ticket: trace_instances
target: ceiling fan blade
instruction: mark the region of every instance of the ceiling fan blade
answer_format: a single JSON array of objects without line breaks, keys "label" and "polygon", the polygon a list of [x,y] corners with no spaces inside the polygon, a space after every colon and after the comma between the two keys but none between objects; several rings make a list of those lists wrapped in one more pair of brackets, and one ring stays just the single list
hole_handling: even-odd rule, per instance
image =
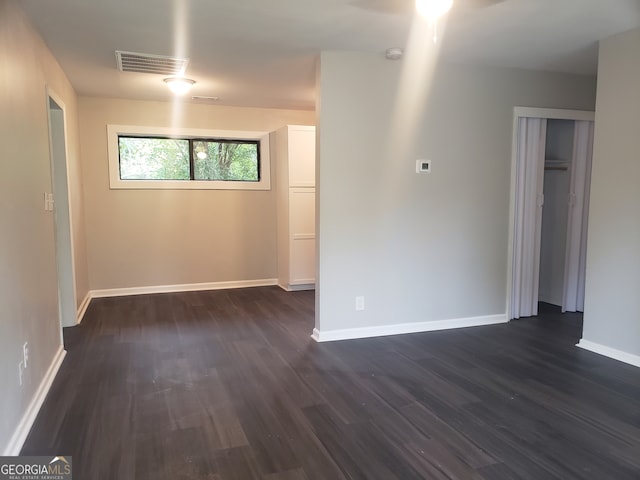
[{"label": "ceiling fan blade", "polygon": [[[378,13],[393,14],[408,14],[412,13],[415,7],[415,0],[353,0],[349,3],[358,8],[373,11]],[[489,7],[507,0],[454,0],[454,8],[465,9],[473,9]]]},{"label": "ceiling fan blade", "polygon": [[468,9],[477,9],[490,7],[506,1],[508,0],[454,0],[454,8],[456,7]]},{"label": "ceiling fan blade", "polygon": [[380,13],[393,14],[410,14],[414,7],[414,3],[413,0],[354,0],[350,3],[355,7]]}]

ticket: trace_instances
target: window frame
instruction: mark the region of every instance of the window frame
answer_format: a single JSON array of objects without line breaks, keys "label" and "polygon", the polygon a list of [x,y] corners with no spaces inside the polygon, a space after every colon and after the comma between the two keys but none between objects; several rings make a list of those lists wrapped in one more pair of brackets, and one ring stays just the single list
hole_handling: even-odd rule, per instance
[{"label": "window frame", "polygon": [[[107,125],[109,172],[110,189],[168,189],[179,190],[183,189],[192,190],[271,190],[270,174],[271,170],[269,132],[259,131],[214,130],[121,125]],[[259,142],[259,164],[258,181],[216,180],[164,180],[120,179],[119,136],[127,136],[153,138],[179,138],[215,141],[216,140]]]}]

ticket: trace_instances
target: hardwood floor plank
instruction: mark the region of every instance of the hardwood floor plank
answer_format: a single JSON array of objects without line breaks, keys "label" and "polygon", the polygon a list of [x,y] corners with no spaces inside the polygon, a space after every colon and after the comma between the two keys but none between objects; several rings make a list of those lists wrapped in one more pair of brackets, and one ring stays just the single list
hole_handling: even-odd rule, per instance
[{"label": "hardwood floor plank", "polygon": [[390,468],[381,461],[380,457],[383,453],[378,442],[364,441],[358,434],[363,434],[370,440],[368,433],[361,430],[358,424],[346,424],[325,404],[305,408],[304,411],[315,432],[330,455],[348,479],[377,480],[402,480]]},{"label": "hardwood floor plank", "polygon": [[419,403],[416,403],[402,408],[400,412],[405,421],[421,432],[423,436],[430,439],[434,439],[447,444],[449,450],[466,464],[475,469],[491,464],[498,463],[496,459],[471,441],[452,424],[445,423],[442,419],[432,413],[430,410]]},{"label": "hardwood floor plank", "polygon": [[506,465],[501,463],[501,464],[490,465],[477,470],[472,478],[475,480],[519,480],[524,477],[521,477]]},{"label": "hardwood floor plank", "polygon": [[273,474],[263,477],[264,480],[310,480],[306,475],[302,469],[297,469],[295,470],[290,470],[290,471]]},{"label": "hardwood floor plank", "polygon": [[640,479],[640,370],[574,347],[582,332],[579,314],[560,315],[554,308],[542,305],[540,317],[484,327],[318,344],[309,338],[314,322],[314,291],[285,292],[275,286],[232,290],[93,299],[80,326],[65,329],[66,357],[23,448],[23,455],[73,455],[75,478],[83,480],[164,480],[187,479],[226,480],[410,480],[415,479],[470,480],[549,480]]}]

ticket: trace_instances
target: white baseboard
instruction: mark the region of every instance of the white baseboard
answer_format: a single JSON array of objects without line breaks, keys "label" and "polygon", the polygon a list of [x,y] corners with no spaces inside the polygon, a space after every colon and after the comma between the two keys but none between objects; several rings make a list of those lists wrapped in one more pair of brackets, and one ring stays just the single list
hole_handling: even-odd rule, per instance
[{"label": "white baseboard", "polygon": [[65,356],[66,352],[62,346],[60,346],[28,407],[4,451],[3,456],[18,456],[33,424],[55,378]]},{"label": "white baseboard", "polygon": [[92,298],[92,293],[90,290],[85,296],[77,311],[76,324],[80,324],[81,323]]},{"label": "white baseboard", "polygon": [[640,356],[636,355],[592,342],[582,339],[577,345],[578,347],[628,364],[638,367],[640,367]]},{"label": "white baseboard", "polygon": [[304,284],[291,284],[289,285],[278,283],[278,286],[284,290],[290,292],[302,291],[309,290],[315,290],[315,285],[314,283]]},{"label": "white baseboard", "polygon": [[229,289],[268,286],[273,286],[277,285],[277,279],[262,279],[258,280],[248,280],[187,284],[134,287],[111,289],[91,290],[91,298],[98,298],[137,295],[164,293]]},{"label": "white baseboard", "polygon": [[314,328],[311,337],[318,342],[323,342],[364,338],[434,331],[506,323],[508,322],[506,314],[501,314],[497,315],[481,316],[476,317],[453,319],[428,322],[420,322],[378,326],[356,328],[324,331]]}]

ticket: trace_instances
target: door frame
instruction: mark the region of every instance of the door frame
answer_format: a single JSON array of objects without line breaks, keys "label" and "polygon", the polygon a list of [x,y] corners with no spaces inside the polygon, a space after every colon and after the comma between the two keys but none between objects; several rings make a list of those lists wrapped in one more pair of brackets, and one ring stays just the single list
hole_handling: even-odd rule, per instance
[{"label": "door frame", "polygon": [[516,106],[514,109],[512,131],[512,146],[510,188],[509,215],[508,255],[507,270],[506,309],[506,315],[510,318],[513,281],[514,248],[515,228],[515,206],[516,202],[518,135],[518,127],[520,118],[535,118],[578,121],[595,121],[595,111],[569,110]]},{"label": "door frame", "polygon": [[[45,96],[48,128],[51,177],[51,187],[54,194],[54,225],[59,317],[62,336],[62,328],[77,325],[77,299],[73,221],[69,188],[69,170],[67,109],[64,101],[50,86],[46,86]],[[54,145],[51,101],[57,105],[62,113],[62,123],[64,147],[64,157],[62,160],[54,151]],[[60,182],[65,188],[60,192]]]}]

